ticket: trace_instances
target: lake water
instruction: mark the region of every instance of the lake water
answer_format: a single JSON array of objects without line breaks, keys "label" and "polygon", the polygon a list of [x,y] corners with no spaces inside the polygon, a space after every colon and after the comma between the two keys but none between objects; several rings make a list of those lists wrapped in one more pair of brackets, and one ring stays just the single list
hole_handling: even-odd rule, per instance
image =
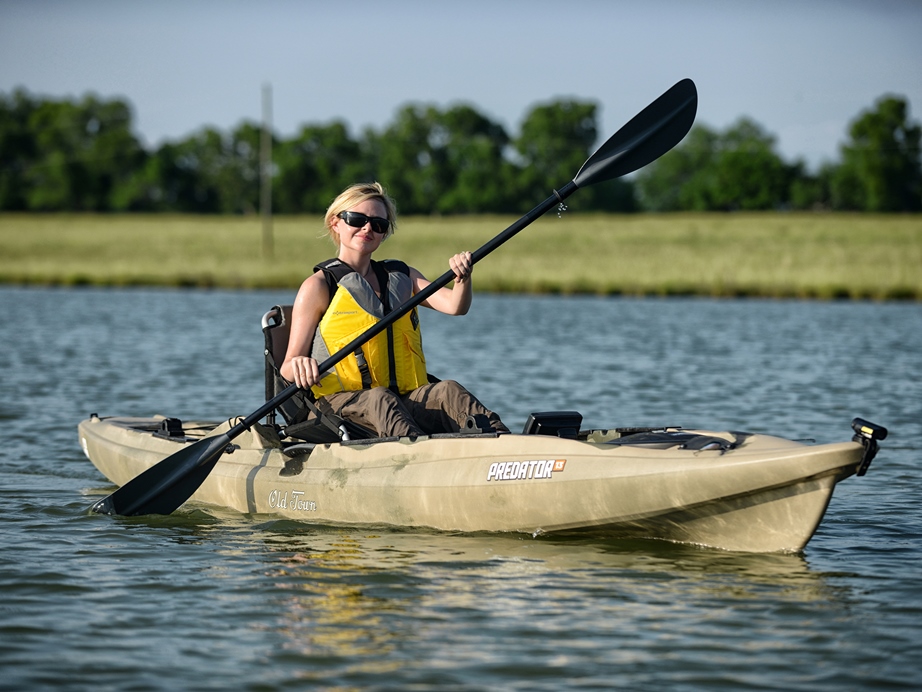
[{"label": "lake water", "polygon": [[0,689],[187,690],[365,689],[552,690],[568,689],[695,690],[922,689],[922,480],[922,304],[505,297],[479,295],[468,317],[422,316],[431,371],[459,379],[518,429],[532,410],[578,409],[587,426],[681,425],[764,432],[825,442],[850,439],[850,419],[862,416],[891,429],[868,475],[841,483],[819,530],[802,555],[746,555],[660,542],[491,535],[471,536],[326,528],[205,508],[184,508],[171,517],[116,518],[88,513],[89,505],[113,489],[81,454],[74,426],[89,413],[217,418],[253,412],[263,397],[261,314],[276,302],[291,302],[291,292],[0,289],[0,419],[7,425],[0,460]]}]

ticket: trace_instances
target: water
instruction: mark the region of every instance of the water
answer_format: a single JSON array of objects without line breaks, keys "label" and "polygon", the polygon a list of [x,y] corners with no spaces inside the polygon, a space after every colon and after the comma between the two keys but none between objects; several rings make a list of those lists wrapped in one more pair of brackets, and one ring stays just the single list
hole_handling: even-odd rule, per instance
[{"label": "water", "polygon": [[766,432],[825,442],[848,439],[850,418],[860,415],[892,429],[868,475],[840,484],[817,535],[801,555],[748,555],[649,541],[454,535],[339,529],[204,508],[185,509],[170,517],[115,518],[87,513],[90,504],[113,489],[81,454],[75,424],[89,413],[217,418],[250,413],[263,401],[260,314],[291,293],[24,289],[0,287],[0,419],[7,424],[0,459],[0,689],[176,690],[377,689],[544,690],[577,689],[764,690],[918,689],[922,684],[922,559],[919,464],[922,433],[922,305],[910,304],[500,297],[478,296],[467,318],[423,314],[431,371],[459,378],[517,429],[532,410],[580,409],[588,426],[673,424]]}]

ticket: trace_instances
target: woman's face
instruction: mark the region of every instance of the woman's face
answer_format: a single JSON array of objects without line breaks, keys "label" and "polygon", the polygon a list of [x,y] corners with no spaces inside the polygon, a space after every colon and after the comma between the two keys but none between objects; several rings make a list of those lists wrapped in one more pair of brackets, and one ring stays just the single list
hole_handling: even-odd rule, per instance
[{"label": "woman's face", "polygon": [[[337,217],[333,229],[337,233],[341,249],[345,248],[365,254],[369,254],[375,251],[380,245],[386,235],[373,231],[370,223],[365,223],[360,229],[349,225],[342,219]],[[356,212],[369,217],[376,217],[387,218],[386,206],[378,199],[369,199],[350,207],[345,211]]]}]

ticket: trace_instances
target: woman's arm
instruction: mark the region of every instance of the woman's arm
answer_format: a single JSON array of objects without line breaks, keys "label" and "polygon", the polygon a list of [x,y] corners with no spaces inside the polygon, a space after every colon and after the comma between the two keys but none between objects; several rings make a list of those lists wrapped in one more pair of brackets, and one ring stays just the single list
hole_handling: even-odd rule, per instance
[{"label": "woman's arm", "polygon": [[[470,251],[457,254],[450,258],[449,265],[455,276],[453,287],[440,289],[421,304],[449,315],[463,315],[468,312],[473,298],[471,275],[473,268]],[[417,294],[431,284],[417,269],[410,267],[410,274],[414,284],[414,289]]]},{"label": "woman's arm", "polygon": [[303,282],[293,305],[289,341],[285,358],[279,370],[282,376],[287,380],[296,383],[301,389],[307,389],[321,381],[317,361],[309,355],[316,329],[331,300],[323,271],[318,271]]}]

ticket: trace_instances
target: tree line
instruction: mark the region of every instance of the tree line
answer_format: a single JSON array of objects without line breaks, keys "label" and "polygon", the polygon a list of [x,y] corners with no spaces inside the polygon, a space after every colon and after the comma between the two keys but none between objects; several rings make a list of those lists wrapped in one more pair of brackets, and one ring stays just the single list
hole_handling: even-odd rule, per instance
[{"label": "tree line", "polygon": [[[381,129],[367,128],[354,138],[344,121],[305,125],[290,138],[271,135],[272,209],[279,214],[319,213],[344,187],[359,180],[383,181],[405,214],[523,213],[545,199],[553,189],[571,179],[599,141],[597,103],[562,99],[534,106],[524,117],[517,137],[470,105],[443,107],[411,103],[400,108],[392,122]],[[178,212],[245,215],[260,210],[260,123],[245,121],[229,132],[206,126],[185,138],[147,149],[133,132],[131,106],[125,101],[88,95],[78,99],[39,98],[21,89],[0,95],[0,211]],[[800,161],[786,162],[777,152],[775,138],[748,116],[721,131],[697,124],[679,146],[629,180],[610,181],[580,192],[580,209],[607,211],[705,211],[813,209],[891,212],[922,210],[922,171],[919,124],[910,120],[907,100],[886,95],[852,121],[838,162],[826,164],[814,174]]]}]

